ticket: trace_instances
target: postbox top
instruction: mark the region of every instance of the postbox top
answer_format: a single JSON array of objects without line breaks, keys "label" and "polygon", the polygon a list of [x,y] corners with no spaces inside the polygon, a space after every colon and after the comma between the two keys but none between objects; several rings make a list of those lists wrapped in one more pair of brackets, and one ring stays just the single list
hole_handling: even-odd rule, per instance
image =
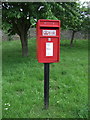
[{"label": "postbox top", "polygon": [[53,20],[43,19],[39,19],[37,23],[40,27],[60,27],[60,20]]}]

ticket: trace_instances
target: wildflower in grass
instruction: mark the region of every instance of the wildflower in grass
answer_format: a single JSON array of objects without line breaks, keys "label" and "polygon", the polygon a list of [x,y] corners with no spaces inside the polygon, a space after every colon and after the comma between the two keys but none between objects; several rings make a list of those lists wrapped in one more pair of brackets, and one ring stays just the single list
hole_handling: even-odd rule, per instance
[{"label": "wildflower in grass", "polygon": [[6,105],[9,106],[10,106],[10,103],[5,103],[5,107]]},{"label": "wildflower in grass", "polygon": [[8,108],[4,108],[4,110],[8,110]]},{"label": "wildflower in grass", "polygon": [[8,106],[10,106],[10,103],[7,103]]},{"label": "wildflower in grass", "polygon": [[5,106],[4,110],[8,110],[8,106],[10,106],[10,103],[5,103],[6,108]]},{"label": "wildflower in grass", "polygon": [[60,101],[57,101],[58,104]]}]

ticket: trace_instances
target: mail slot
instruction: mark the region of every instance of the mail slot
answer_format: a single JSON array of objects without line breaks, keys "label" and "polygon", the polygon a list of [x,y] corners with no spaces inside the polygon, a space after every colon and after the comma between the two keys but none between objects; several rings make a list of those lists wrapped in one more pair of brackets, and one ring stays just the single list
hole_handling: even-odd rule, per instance
[{"label": "mail slot", "polygon": [[36,28],[37,38],[37,58],[39,63],[50,63],[59,62],[60,56],[60,20],[49,20],[41,19],[39,20],[38,20]]}]

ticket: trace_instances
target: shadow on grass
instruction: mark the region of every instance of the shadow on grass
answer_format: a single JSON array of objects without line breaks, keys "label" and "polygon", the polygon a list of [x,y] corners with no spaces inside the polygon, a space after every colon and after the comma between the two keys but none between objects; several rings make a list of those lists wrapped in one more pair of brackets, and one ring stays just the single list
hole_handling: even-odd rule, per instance
[{"label": "shadow on grass", "polygon": [[36,49],[35,44],[31,44],[29,43],[28,47],[29,45],[29,56],[27,57],[23,57],[22,55],[22,51],[21,46],[17,46],[13,45],[13,42],[12,44],[13,46],[6,48],[8,49],[4,48],[7,46],[4,47],[3,45],[2,54],[2,64],[7,66],[4,67],[8,67],[9,65],[13,67],[14,63],[15,64],[19,65],[17,64],[29,63],[33,64],[37,61],[36,56]]},{"label": "shadow on grass", "polygon": [[[74,49],[75,50],[77,49],[77,50],[82,50],[83,49],[83,50],[87,50],[88,49],[88,40],[75,40],[72,46],[70,46],[70,41],[68,39],[67,42],[66,41],[61,41],[61,44],[60,45],[62,49]],[[66,43],[65,43],[66,42]]]}]

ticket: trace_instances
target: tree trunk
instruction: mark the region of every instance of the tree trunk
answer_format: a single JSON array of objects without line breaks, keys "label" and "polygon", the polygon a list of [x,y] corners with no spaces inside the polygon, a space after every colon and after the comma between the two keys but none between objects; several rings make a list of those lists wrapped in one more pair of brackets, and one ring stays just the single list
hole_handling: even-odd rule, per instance
[{"label": "tree trunk", "polygon": [[20,38],[22,47],[22,56],[28,56],[28,43],[27,34],[21,34]]},{"label": "tree trunk", "polygon": [[72,31],[72,36],[70,44],[71,47],[73,45],[74,37],[76,31]]}]

